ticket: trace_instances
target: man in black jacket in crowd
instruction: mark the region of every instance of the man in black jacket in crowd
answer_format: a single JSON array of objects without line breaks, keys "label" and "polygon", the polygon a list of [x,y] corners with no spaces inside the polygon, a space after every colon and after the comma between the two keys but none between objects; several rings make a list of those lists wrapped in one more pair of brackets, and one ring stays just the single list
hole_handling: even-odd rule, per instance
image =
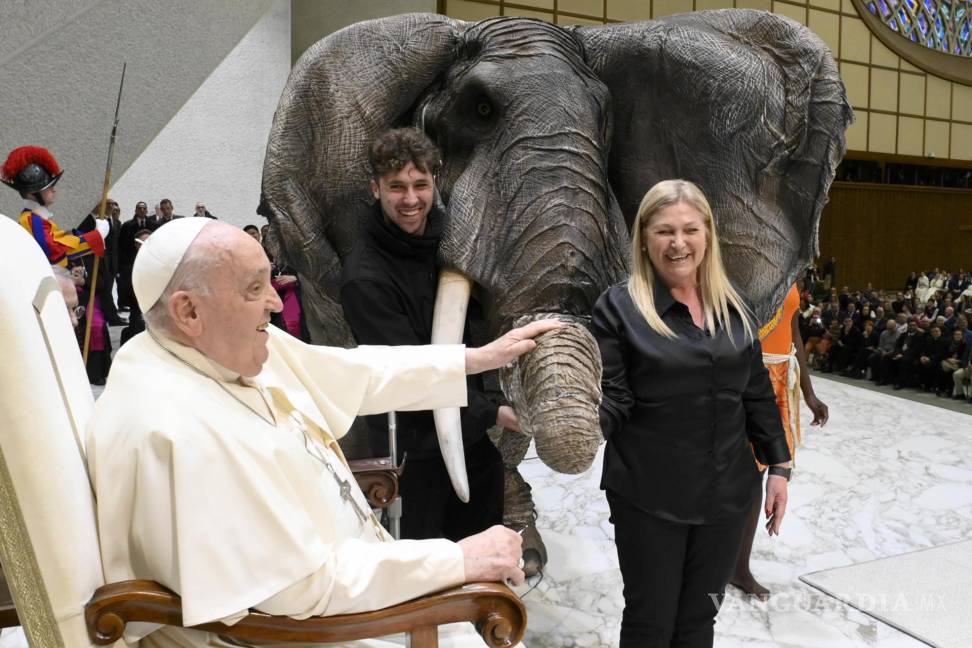
[{"label": "man in black jacket in crowd", "polygon": [[[360,238],[343,265],[341,299],[346,318],[359,345],[429,345],[439,269],[435,260],[445,217],[435,206],[435,174],[441,163],[438,148],[420,131],[407,128],[386,131],[372,145],[369,156],[373,177],[370,187],[377,202]],[[397,418],[399,447],[408,457],[400,483],[403,506],[401,538],[419,539],[441,537],[456,540],[503,522],[503,468],[500,455],[485,432],[495,424],[518,430],[517,417],[510,406],[494,404],[471,379],[467,407],[462,409],[462,430],[471,501],[464,505],[454,493],[439,449],[431,411],[398,413]],[[386,415],[367,416],[371,449],[380,456],[388,453]]]},{"label": "man in black jacket in crowd", "polygon": [[915,365],[924,342],[924,335],[918,326],[915,319],[910,319],[907,324],[907,331],[898,337],[894,354],[885,359],[882,374],[885,378],[893,381],[893,389],[898,390],[906,386],[910,386],[911,379],[917,369]]},{"label": "man in black jacket in crowd", "polygon": [[153,231],[158,227],[155,219],[148,216],[147,204],[143,201],[139,201],[135,207],[135,213],[131,219],[123,223],[119,231],[118,246],[118,283],[119,305],[130,309],[137,306],[131,282],[132,270],[137,250],[136,234],[143,230]]}]

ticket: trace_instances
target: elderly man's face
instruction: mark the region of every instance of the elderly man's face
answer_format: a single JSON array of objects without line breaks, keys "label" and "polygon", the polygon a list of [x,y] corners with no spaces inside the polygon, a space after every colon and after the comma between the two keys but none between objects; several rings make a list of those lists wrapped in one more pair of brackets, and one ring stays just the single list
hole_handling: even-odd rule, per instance
[{"label": "elderly man's face", "polygon": [[73,327],[77,328],[79,324],[78,315],[77,313],[79,304],[77,291],[74,283],[58,276],[58,283],[63,297],[65,301],[71,322]]},{"label": "elderly man's face", "polygon": [[147,214],[147,205],[143,202],[138,202],[135,207],[135,212],[136,216],[140,218],[144,218]]},{"label": "elderly man's face", "polygon": [[254,239],[235,227],[219,227],[218,235],[228,248],[223,261],[209,271],[212,294],[199,297],[196,311],[201,323],[201,333],[196,340],[196,347],[206,355],[225,367],[247,377],[255,376],[260,372],[269,355],[267,346],[269,335],[266,329],[270,321],[270,313],[282,311],[282,303],[271,283],[271,266],[261,246]]}]

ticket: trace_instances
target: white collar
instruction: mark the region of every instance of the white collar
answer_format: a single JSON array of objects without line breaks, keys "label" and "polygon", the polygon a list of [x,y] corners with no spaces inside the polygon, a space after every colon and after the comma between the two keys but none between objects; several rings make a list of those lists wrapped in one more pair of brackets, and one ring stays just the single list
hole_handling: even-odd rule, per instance
[{"label": "white collar", "polygon": [[40,216],[46,220],[50,220],[54,217],[52,213],[47,207],[29,199],[24,199],[24,204],[25,208]]},{"label": "white collar", "polygon": [[[243,377],[238,373],[225,367],[196,349],[176,341],[165,335],[153,330],[152,334],[161,342],[160,346],[209,377],[225,383],[237,383]],[[243,378],[246,384],[257,382],[252,379]]]}]

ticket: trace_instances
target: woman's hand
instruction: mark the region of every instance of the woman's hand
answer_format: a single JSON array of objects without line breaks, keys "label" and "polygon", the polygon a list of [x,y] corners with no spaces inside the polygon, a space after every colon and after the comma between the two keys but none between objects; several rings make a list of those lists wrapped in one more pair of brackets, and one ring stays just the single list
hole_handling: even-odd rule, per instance
[{"label": "woman's hand", "polygon": [[497,411],[496,422],[497,425],[510,430],[514,432],[521,433],[522,431],[520,427],[518,417],[512,407],[504,405],[499,407]]},{"label": "woman's hand", "polygon": [[788,480],[784,477],[777,475],[769,475],[767,478],[764,511],[767,518],[766,528],[770,536],[778,535],[786,509],[788,494]]}]

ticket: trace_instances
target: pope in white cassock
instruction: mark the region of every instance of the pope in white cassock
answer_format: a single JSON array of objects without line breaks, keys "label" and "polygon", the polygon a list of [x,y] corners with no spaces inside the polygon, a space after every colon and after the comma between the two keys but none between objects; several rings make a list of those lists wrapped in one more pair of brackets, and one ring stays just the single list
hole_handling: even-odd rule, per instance
[{"label": "pope in white cassock", "polygon": [[[530,338],[557,325],[546,321],[513,331],[481,349],[448,346],[340,349],[307,345],[269,325],[269,314],[282,306],[270,283],[270,265],[259,243],[235,227],[207,219],[179,219],[155,231],[140,250],[133,271],[133,285],[148,327],[119,351],[88,428],[88,456],[97,502],[100,543],[107,582],[142,578],[155,580],[181,595],[186,626],[218,620],[231,624],[251,609],[298,618],[375,610],[465,582],[508,579],[522,583],[520,536],[499,526],[456,543],[445,540],[393,541],[375,519],[349,471],[336,439],[344,435],[357,415],[397,410],[422,410],[466,405],[465,374],[497,368],[536,345]],[[190,629],[135,624],[125,638],[146,647],[231,646],[216,635]],[[441,646],[483,646],[467,623],[441,628]],[[352,642],[353,647],[400,645],[391,639]]]}]

